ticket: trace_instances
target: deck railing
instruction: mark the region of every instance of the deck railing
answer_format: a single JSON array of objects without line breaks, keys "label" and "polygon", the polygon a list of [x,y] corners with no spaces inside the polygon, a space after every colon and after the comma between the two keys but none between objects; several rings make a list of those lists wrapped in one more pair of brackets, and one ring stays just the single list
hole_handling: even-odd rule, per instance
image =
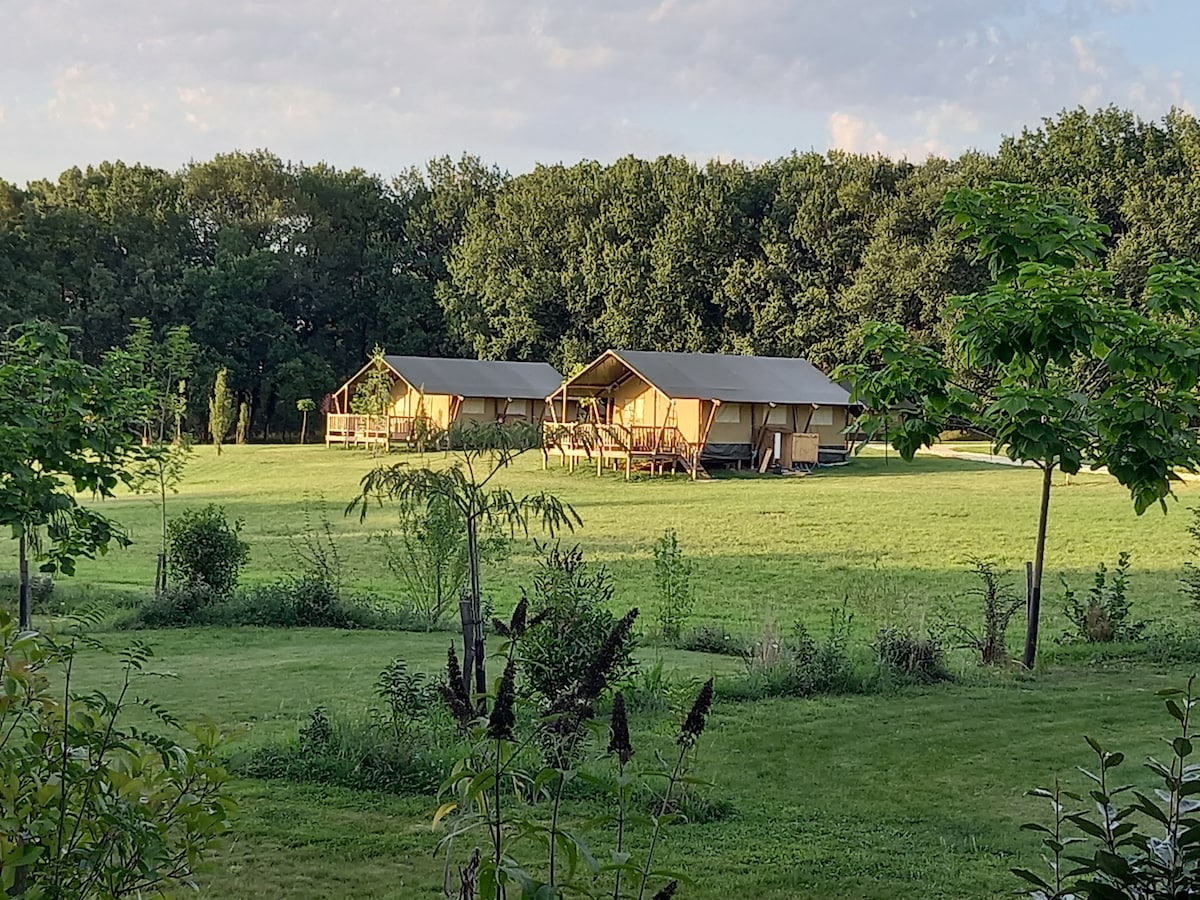
[{"label": "deck railing", "polygon": [[543,427],[545,447],[558,447],[565,450],[582,450],[590,453],[594,450],[627,452],[636,454],[691,457],[693,448],[676,427],[648,425],[603,424],[586,422],[566,423],[545,422]]},{"label": "deck railing", "polygon": [[409,441],[415,437],[414,421],[413,417],[391,416],[373,416],[354,414],[328,413],[326,417],[326,443],[382,443],[390,441]]}]

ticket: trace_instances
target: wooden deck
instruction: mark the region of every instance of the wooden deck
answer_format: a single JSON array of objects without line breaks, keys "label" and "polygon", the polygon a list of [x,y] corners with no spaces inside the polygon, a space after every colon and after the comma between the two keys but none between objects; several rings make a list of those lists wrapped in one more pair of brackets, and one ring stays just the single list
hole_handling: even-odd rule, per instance
[{"label": "wooden deck", "polygon": [[371,416],[352,414],[328,413],[326,417],[325,438],[326,445],[361,446],[383,445],[388,446],[393,443],[412,443],[416,438],[415,418],[410,417],[388,416]]},{"label": "wooden deck", "polygon": [[706,479],[710,477],[699,460],[699,448],[688,442],[675,427],[634,426],[582,422],[568,423],[545,422],[543,426],[543,466],[547,466],[550,456],[557,455],[563,464],[573,470],[583,460],[595,465],[599,475],[607,463],[615,472],[624,469],[626,479],[630,477],[634,469],[648,470],[653,474],[664,474],[669,467],[672,472],[683,470],[696,479]]}]

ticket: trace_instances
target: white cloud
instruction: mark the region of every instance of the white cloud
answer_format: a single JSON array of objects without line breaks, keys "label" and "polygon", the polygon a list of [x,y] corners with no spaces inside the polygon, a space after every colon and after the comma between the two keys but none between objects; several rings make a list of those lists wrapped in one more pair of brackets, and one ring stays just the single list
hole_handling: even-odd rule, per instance
[{"label": "white cloud", "polygon": [[92,152],[172,166],[234,147],[269,146],[286,158],[323,159],[393,172],[436,154],[471,151],[519,171],[534,162],[669,152],[709,159],[718,149],[741,158],[772,158],[797,147],[833,145],[865,152],[923,154],[997,145],[998,138],[1066,107],[1119,103],[1151,117],[1192,101],[1199,73],[1187,57],[1158,71],[1122,43],[1130,26],[1157,27],[1171,16],[1143,0],[910,0],[859,0],[850,13],[844,0],[615,0],[602,4],[532,4],[523,0],[340,0],[293,0],[284,16],[274,4],[212,0],[204,4],[115,0],[103,5],[66,1],[16,6],[8,24],[26,39],[10,43],[0,60],[7,115],[0,150],[10,177],[46,176]]}]

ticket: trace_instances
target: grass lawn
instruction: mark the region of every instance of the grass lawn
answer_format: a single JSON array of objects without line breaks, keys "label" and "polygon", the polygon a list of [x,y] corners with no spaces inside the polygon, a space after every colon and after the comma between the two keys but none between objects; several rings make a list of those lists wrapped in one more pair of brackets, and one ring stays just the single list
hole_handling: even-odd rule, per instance
[{"label": "grass lawn", "polygon": [[[712,796],[733,801],[735,814],[721,821],[670,828],[661,862],[687,870],[699,882],[682,895],[695,898],[995,898],[1011,896],[1018,884],[1007,869],[1037,863],[1036,838],[1018,826],[1044,813],[1023,791],[1060,777],[1077,782],[1074,765],[1089,763],[1084,733],[1128,752],[1128,778],[1145,783],[1135,763],[1163,749],[1158,739],[1171,725],[1153,691],[1182,683],[1184,673],[1124,665],[1111,668],[1050,668],[1030,680],[974,675],[962,683],[877,696],[717,704],[701,749],[701,774],[712,782]],[[440,897],[441,869],[431,852],[437,838],[428,825],[437,801],[282,782],[242,781],[235,786],[242,805],[236,840],[204,874],[204,896],[228,898]],[[299,720],[316,705],[347,712],[369,705],[373,679],[393,655],[404,655],[416,668],[433,670],[440,662],[447,637],[310,630],[194,629],[141,634],[159,651],[155,669],[177,673],[178,679],[148,681],[139,688],[180,713],[210,713],[227,725],[245,725],[247,744],[294,733]],[[681,679],[733,672],[738,662],[699,654],[666,652],[665,661]],[[109,663],[89,652],[82,660],[83,681],[103,686],[114,677]],[[635,719],[636,760],[650,764],[647,730],[657,731],[660,746],[664,726]],[[605,849],[612,836],[600,831],[591,841]]]},{"label": "grass lawn", "polygon": [[[1078,652],[1057,652],[1034,678],[982,675],[957,659],[958,683],[872,696],[718,704],[701,749],[701,773],[737,811],[726,820],[671,828],[661,863],[686,868],[698,881],[679,895],[694,898],[999,898],[1019,888],[1008,868],[1037,864],[1036,837],[1017,826],[1043,812],[1022,794],[1091,761],[1081,737],[1086,732],[1128,753],[1131,780],[1145,781],[1133,763],[1160,751],[1170,723],[1152,691],[1182,683],[1188,672],[1140,664],[1086,665]],[[671,526],[696,564],[697,619],[749,633],[773,616],[785,628],[795,618],[818,626],[844,601],[855,614],[855,641],[863,649],[880,623],[916,623],[970,610],[968,558],[988,554],[1016,567],[1032,553],[1039,472],[926,456],[911,464],[873,454],[806,478],[722,477],[710,482],[570,474],[529,455],[502,478],[516,493],[548,489],[576,507],[585,526],[569,538],[613,572],[620,609],[637,604],[653,622],[652,543]],[[204,875],[204,895],[215,898],[440,897],[441,873],[428,823],[437,801],[282,782],[239,781],[243,809],[234,843]],[[450,636],[320,630],[191,629],[139,634],[159,650],[155,668],[181,677],[140,682],[139,689],[184,718],[206,715],[243,730],[246,748],[292,735],[315,706],[354,713],[369,706],[377,673],[397,655],[427,672],[440,666]],[[295,569],[288,536],[304,526],[306,495],[327,512],[338,535],[347,582],[387,597],[397,590],[370,535],[393,523],[388,510],[373,509],[365,524],[341,514],[363,474],[381,461],[361,452],[310,447],[230,446],[221,458],[199,447],[172,508],[216,502],[245,522],[244,536],[252,548],[247,580],[274,579]],[[1183,626],[1191,616],[1175,587],[1180,567],[1188,557],[1187,509],[1198,501],[1200,485],[1185,482],[1169,514],[1134,515],[1126,492],[1106,476],[1090,474],[1054,484],[1044,636],[1060,632],[1057,574],[1065,571],[1082,588],[1096,564],[1133,552],[1133,615]],[[147,497],[123,496],[106,502],[103,509],[128,527],[135,546],[83,565],[66,591],[143,591],[153,577],[157,513]],[[485,573],[487,589],[501,612],[512,606],[535,563],[533,541],[521,538],[510,559]],[[723,677],[740,669],[737,659],[661,650],[676,679]],[[80,658],[79,684],[102,687],[115,682],[115,663],[90,651]],[[639,762],[651,762],[653,741],[667,741],[661,720],[634,722]],[[0,570],[13,568],[13,553],[6,546]],[[593,842],[606,852],[605,833]]]},{"label": "grass lawn", "polygon": [[[970,556],[990,555],[1018,568],[1033,552],[1039,472],[928,456],[910,463],[874,454],[806,478],[742,476],[697,483],[683,478],[641,478],[629,484],[617,476],[541,468],[538,454],[529,454],[502,478],[516,492],[548,489],[574,505],[585,525],[565,539],[580,542],[588,557],[606,564],[617,580],[617,602],[653,613],[651,544],[664,529],[672,526],[697,566],[697,618],[748,631],[765,619],[823,621],[830,607],[847,600],[860,623],[915,622],[937,617],[945,607],[963,608],[963,592],[973,584],[965,566]],[[294,568],[288,535],[302,529],[306,497],[327,512],[339,536],[347,582],[392,597],[397,586],[383,565],[381,547],[367,537],[392,525],[394,513],[374,508],[365,523],[342,515],[362,475],[382,461],[365,453],[315,446],[229,446],[220,458],[207,445],[197,449],[179,494],[168,499],[172,508],[216,502],[245,522],[244,536],[252,548],[247,579],[270,579]],[[1156,510],[1135,517],[1127,492],[1106,475],[1084,474],[1055,484],[1052,502],[1045,609],[1058,613],[1058,573],[1067,572],[1081,588],[1098,561],[1114,562],[1120,549],[1132,551],[1135,614],[1163,620],[1181,614],[1175,580],[1187,553],[1187,510],[1200,496],[1200,484],[1182,483],[1167,516]],[[103,503],[104,510],[127,527],[136,544],[82,565],[70,589],[143,590],[153,579],[157,513],[152,498],[124,496]],[[499,610],[511,608],[535,561],[533,536],[518,541],[511,558],[486,572],[486,587]],[[0,568],[15,568],[12,546],[5,546]],[[413,454],[393,454],[387,461],[418,462]],[[1043,629],[1057,634],[1057,621]]]}]

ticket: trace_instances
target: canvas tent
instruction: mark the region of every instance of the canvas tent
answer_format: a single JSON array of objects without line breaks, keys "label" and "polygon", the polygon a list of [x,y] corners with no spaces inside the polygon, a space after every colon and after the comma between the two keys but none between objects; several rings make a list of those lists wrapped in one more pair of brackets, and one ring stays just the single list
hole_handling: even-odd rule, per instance
[{"label": "canvas tent", "polygon": [[[766,456],[791,462],[814,461],[821,448],[844,453],[847,445],[844,433],[851,417],[850,393],[804,359],[667,352],[609,350],[561,386],[551,398],[546,423],[547,443],[565,458],[607,453],[625,459],[627,471],[634,463],[648,463],[652,469],[680,465],[699,477],[704,463],[758,464]],[[812,460],[795,460],[800,453]]]},{"label": "canvas tent", "polygon": [[542,422],[546,396],[560,385],[563,377],[550,364],[389,355],[383,358],[391,380],[391,401],[386,417],[357,415],[352,408],[355,390],[364,382],[372,366],[370,362],[329,397],[326,424],[326,444],[358,444],[413,440],[419,420],[439,430],[470,421]]}]

